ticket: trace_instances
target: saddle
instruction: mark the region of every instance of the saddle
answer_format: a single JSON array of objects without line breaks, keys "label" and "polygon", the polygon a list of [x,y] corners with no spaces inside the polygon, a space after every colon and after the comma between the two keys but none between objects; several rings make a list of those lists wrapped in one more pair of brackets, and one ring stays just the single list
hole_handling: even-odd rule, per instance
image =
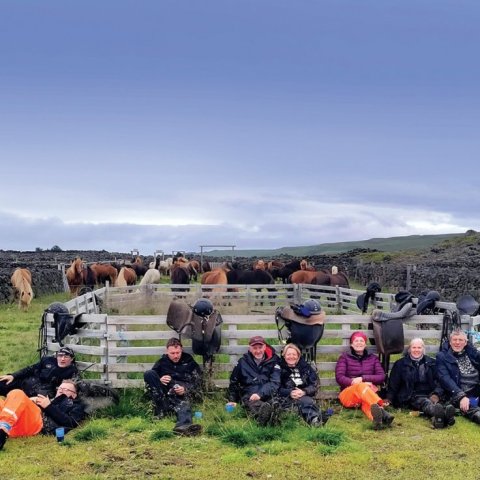
[{"label": "saddle", "polygon": [[[316,345],[323,335],[325,319],[326,316],[324,311],[313,314],[309,311],[305,311],[301,305],[289,305],[276,308],[275,317],[280,342],[289,343],[293,343],[299,347],[307,360],[314,361],[316,356]],[[288,337],[284,339],[283,332],[284,327],[288,332]]]},{"label": "saddle", "polygon": [[479,314],[480,306],[473,296],[469,295],[470,294],[466,294],[461,296],[457,300],[456,305],[458,310],[461,315],[475,316]]},{"label": "saddle", "polygon": [[205,317],[195,314],[191,307],[182,301],[177,300],[173,300],[170,304],[168,309],[166,322],[169,327],[178,333],[180,337],[184,336],[192,340],[192,350],[194,354],[201,355],[206,359],[211,359],[215,353],[219,351],[221,343],[221,326],[223,322],[221,315],[217,310],[214,310],[211,315]]},{"label": "saddle", "polygon": [[381,286],[376,282],[371,282],[367,287],[366,292],[359,295],[356,300],[357,307],[363,312],[361,313],[366,313],[368,308],[369,301],[374,301],[377,293],[381,292]]},{"label": "saddle", "polygon": [[387,312],[377,309],[373,310],[371,317],[373,328],[373,332],[378,352],[383,355],[387,356],[391,354],[402,353],[404,349],[405,342],[403,324],[405,320],[415,312],[412,308],[412,303],[406,303],[401,310],[394,312]]}]

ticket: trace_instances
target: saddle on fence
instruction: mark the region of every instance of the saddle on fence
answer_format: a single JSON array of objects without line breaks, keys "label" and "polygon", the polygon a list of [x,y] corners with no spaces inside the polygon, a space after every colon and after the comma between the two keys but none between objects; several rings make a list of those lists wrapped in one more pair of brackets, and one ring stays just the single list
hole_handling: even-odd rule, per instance
[{"label": "saddle on fence", "polygon": [[184,336],[192,340],[192,350],[194,354],[201,355],[206,359],[211,359],[215,353],[219,351],[221,343],[221,326],[223,322],[221,315],[213,306],[208,299],[199,299],[192,307],[179,300],[173,300],[170,304],[168,309],[166,322],[168,326],[178,333],[180,337]]},{"label": "saddle on fence", "polygon": [[412,308],[412,303],[406,303],[401,310],[394,312],[387,312],[377,309],[373,310],[371,318],[376,347],[379,353],[387,356],[391,354],[402,353],[404,349],[404,334],[403,323],[411,314],[415,312]]},{"label": "saddle on fence", "polygon": [[[293,343],[299,347],[307,360],[314,361],[316,354],[316,345],[323,335],[325,319],[325,312],[321,310],[320,303],[316,300],[311,299],[300,305],[289,305],[277,308],[275,314],[275,319],[278,331],[279,341],[286,343]],[[282,331],[286,328],[289,335],[285,338]]]},{"label": "saddle on fence", "polygon": [[70,314],[66,306],[59,302],[54,302],[46,308],[42,316],[42,320],[40,328],[40,332],[39,349],[41,352],[46,349],[46,336],[47,332],[46,315],[49,313],[53,314],[54,319],[53,326],[55,333],[55,337],[52,342],[58,343],[62,348],[65,337],[76,334],[78,330],[87,324],[81,320],[83,314],[78,314],[76,315]]}]

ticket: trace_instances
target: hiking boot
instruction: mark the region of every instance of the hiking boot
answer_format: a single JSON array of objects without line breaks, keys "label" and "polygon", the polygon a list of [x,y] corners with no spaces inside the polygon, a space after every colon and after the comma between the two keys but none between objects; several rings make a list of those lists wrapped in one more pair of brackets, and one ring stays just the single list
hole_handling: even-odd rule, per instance
[{"label": "hiking boot", "polygon": [[373,419],[373,426],[374,430],[379,430],[383,428],[383,410],[378,404],[375,404],[371,405],[371,412]]},{"label": "hiking boot", "polygon": [[456,410],[454,406],[452,405],[447,405],[445,408],[445,418],[444,422],[446,427],[451,426],[455,424],[455,420]]},{"label": "hiking boot", "polygon": [[265,402],[260,407],[256,416],[256,420],[260,425],[265,426],[271,421],[273,410],[272,406],[269,403]]},{"label": "hiking boot", "polygon": [[472,415],[471,420],[475,423],[480,424],[480,411],[477,411]]},{"label": "hiking boot", "polygon": [[8,435],[5,430],[1,429],[0,430],[0,450],[2,450],[5,444],[7,439],[8,439]]},{"label": "hiking boot", "polygon": [[382,422],[384,426],[390,427],[394,419],[394,415],[393,415],[389,413],[383,408],[382,409]]},{"label": "hiking boot", "polygon": [[433,408],[432,425],[434,429],[444,428],[445,426],[445,411],[444,406],[439,403],[437,403],[433,405]]},{"label": "hiking boot", "polygon": [[320,427],[325,423],[323,423],[321,418],[317,416],[318,417],[314,417],[310,422],[309,425],[313,427]]},{"label": "hiking boot", "polygon": [[189,424],[185,425],[179,425],[174,427],[173,431],[177,434],[183,436],[193,436],[198,435],[200,434],[202,430],[202,426],[198,424]]},{"label": "hiking boot", "polygon": [[278,402],[274,401],[271,405],[271,412],[269,424],[272,425],[276,425],[280,423],[281,406]]}]

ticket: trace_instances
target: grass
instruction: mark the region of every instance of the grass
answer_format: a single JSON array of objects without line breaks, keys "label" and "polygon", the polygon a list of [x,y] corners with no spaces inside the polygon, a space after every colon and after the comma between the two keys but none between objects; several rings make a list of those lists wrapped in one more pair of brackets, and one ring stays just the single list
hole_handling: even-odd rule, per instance
[{"label": "grass", "polygon": [[[173,433],[174,417],[155,421],[149,403],[141,390],[123,390],[119,405],[101,412],[67,435],[64,443],[57,443],[54,437],[39,436],[9,440],[0,455],[0,478],[17,479],[41,479],[73,478],[83,480],[106,479],[228,479],[345,479],[353,475],[376,479],[478,479],[477,464],[479,426],[459,417],[455,426],[445,430],[433,430],[427,420],[399,410],[391,410],[395,415],[393,428],[376,433],[360,411],[343,409],[334,401],[325,406],[334,406],[335,412],[324,429],[311,429],[295,415],[287,413],[280,427],[263,428],[255,425],[239,407],[232,413],[225,412],[223,391],[210,394],[194,408],[203,412],[203,435],[196,437],[176,437]],[[0,305],[0,373],[6,373],[37,361],[37,340],[42,312],[51,302],[67,300],[65,296],[59,295],[34,299],[30,312],[20,312],[16,305]]]}]

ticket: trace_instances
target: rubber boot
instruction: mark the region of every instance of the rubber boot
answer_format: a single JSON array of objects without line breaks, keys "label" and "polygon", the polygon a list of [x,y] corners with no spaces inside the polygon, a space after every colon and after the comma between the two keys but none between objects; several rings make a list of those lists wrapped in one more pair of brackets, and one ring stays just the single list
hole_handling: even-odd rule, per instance
[{"label": "rubber boot", "polygon": [[445,427],[451,426],[455,424],[455,420],[456,410],[454,406],[452,405],[447,405],[445,408]]},{"label": "rubber boot", "polygon": [[439,403],[433,403],[429,400],[426,400],[425,404],[422,406],[422,410],[425,414],[427,416],[431,418],[432,427],[435,429],[444,428],[445,426],[445,410],[443,406]]}]

